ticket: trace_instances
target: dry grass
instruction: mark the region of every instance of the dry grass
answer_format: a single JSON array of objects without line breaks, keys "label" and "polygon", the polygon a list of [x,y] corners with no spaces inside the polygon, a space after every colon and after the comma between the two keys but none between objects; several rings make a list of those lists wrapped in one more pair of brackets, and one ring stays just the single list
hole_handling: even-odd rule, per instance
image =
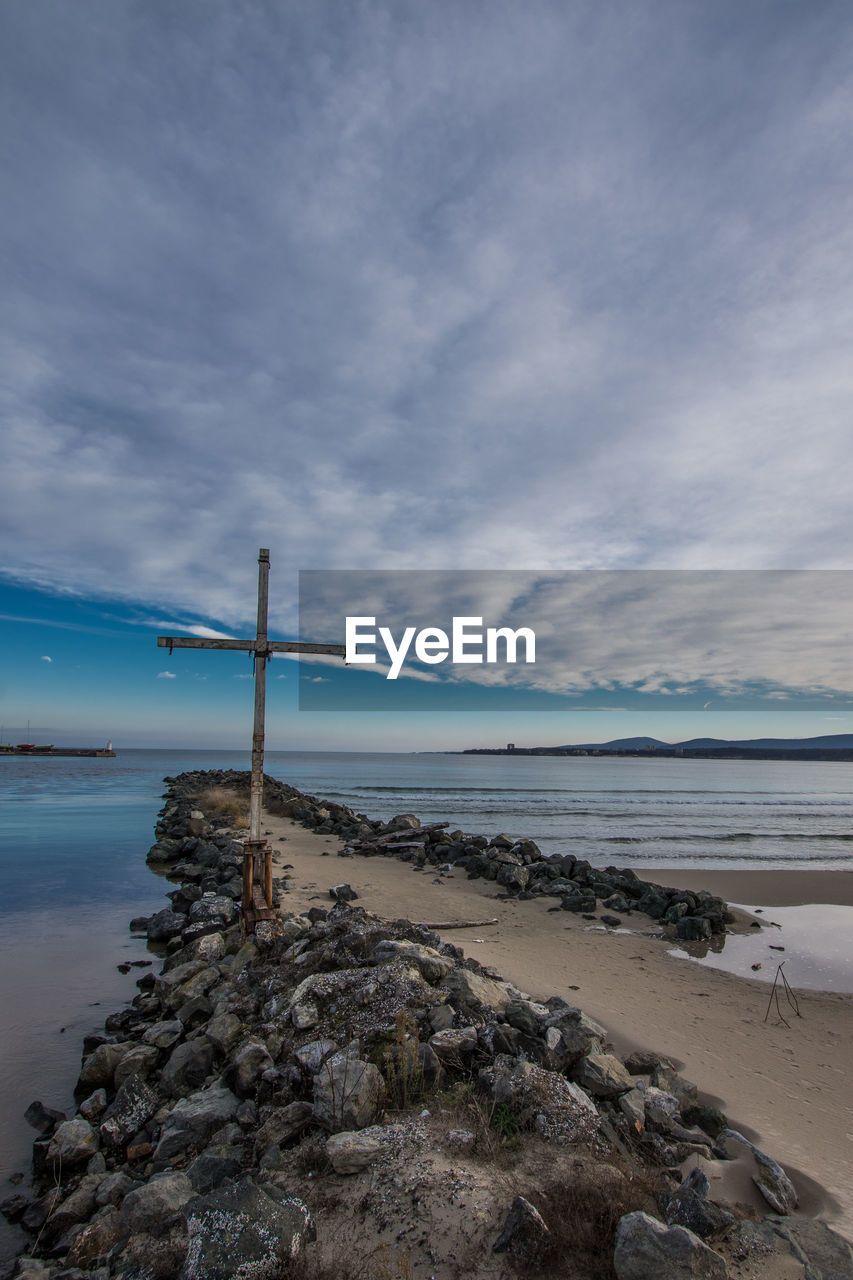
[{"label": "dry grass", "polygon": [[564,1277],[570,1274],[594,1280],[615,1280],[613,1261],[616,1228],[623,1215],[639,1209],[656,1213],[655,1197],[659,1182],[656,1176],[642,1168],[630,1169],[627,1165],[577,1159],[564,1166],[556,1177],[553,1167],[542,1169],[541,1179],[524,1179],[525,1184],[515,1190],[536,1207],[550,1232],[536,1257],[510,1258],[521,1276]]},{"label": "dry grass", "polygon": [[191,797],[192,803],[200,809],[208,819],[221,818],[227,819],[233,827],[248,827],[249,803],[248,795],[223,787],[213,787],[198,793]]}]

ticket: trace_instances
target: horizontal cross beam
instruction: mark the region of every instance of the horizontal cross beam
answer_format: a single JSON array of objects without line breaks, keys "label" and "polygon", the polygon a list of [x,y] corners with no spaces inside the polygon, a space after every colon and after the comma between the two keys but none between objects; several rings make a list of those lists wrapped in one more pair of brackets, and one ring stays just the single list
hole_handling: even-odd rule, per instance
[{"label": "horizontal cross beam", "polygon": [[277,652],[292,653],[323,654],[343,657],[346,653],[345,645],[305,643],[297,641],[269,641],[265,639],[202,639],[183,637],[157,636],[157,646],[164,648],[183,648],[225,650],[238,650],[265,654]]}]

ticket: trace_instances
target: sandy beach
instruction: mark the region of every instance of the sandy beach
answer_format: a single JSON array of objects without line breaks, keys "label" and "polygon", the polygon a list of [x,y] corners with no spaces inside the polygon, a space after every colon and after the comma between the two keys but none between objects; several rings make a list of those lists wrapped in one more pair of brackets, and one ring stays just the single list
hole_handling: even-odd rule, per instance
[{"label": "sandy beach", "polygon": [[[667,954],[673,944],[650,934],[652,923],[644,916],[631,917],[637,932],[611,932],[564,911],[549,911],[550,899],[500,901],[494,882],[468,879],[462,870],[439,877],[431,866],[420,871],[393,858],[338,857],[339,839],[316,834],[285,818],[266,814],[265,827],[274,854],[274,875],[290,877],[282,909],[297,911],[329,903],[329,888],[345,881],[358,892],[358,904],[383,917],[403,917],[435,925],[447,922],[496,920],[494,924],[450,930],[447,938],[537,999],[556,993],[576,1003],[607,1027],[617,1051],[648,1048],[671,1058],[707,1097],[723,1107],[730,1121],[786,1166],[796,1183],[804,1213],[819,1215],[853,1239],[853,1125],[849,1097],[849,1047],[853,1042],[853,995],[810,991],[797,993],[801,1017],[790,1016],[786,1027],[774,1013],[765,1021],[770,984],[703,967]],[[678,887],[709,889],[732,902],[781,906],[808,902],[853,905],[853,874],[842,872],[736,872],[678,873]],[[673,869],[644,873],[649,880],[675,884]]]}]

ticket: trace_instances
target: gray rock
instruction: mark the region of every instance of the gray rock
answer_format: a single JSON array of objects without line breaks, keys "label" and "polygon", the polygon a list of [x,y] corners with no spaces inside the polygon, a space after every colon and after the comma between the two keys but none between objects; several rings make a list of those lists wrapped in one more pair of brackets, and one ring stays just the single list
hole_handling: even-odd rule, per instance
[{"label": "gray rock", "polygon": [[344,883],[329,889],[329,896],[337,902],[348,902],[357,900],[359,896],[352,888],[349,884]]},{"label": "gray rock", "polygon": [[317,1237],[314,1225],[306,1206],[299,1200],[285,1196],[269,1185],[262,1190],[247,1176],[236,1184],[226,1182],[210,1195],[194,1198],[185,1206],[184,1213],[189,1235],[189,1245],[180,1280],[247,1280],[272,1274],[287,1260],[297,1256],[305,1242]]},{"label": "gray rock", "polygon": [[665,1217],[667,1224],[686,1227],[705,1241],[733,1225],[736,1220],[733,1214],[708,1198],[710,1186],[708,1177],[698,1168],[694,1168],[687,1175],[678,1189],[670,1198],[666,1206]]},{"label": "gray rock", "polygon": [[66,1113],[45,1106],[41,1101],[35,1100],[27,1109],[24,1114],[25,1120],[38,1132],[44,1135],[52,1133],[56,1126],[66,1120]]},{"label": "gray rock", "polygon": [[176,1018],[155,1023],[143,1033],[142,1040],[144,1045],[163,1050],[169,1050],[180,1040],[184,1033],[184,1027],[180,1020]]},{"label": "gray rock", "polygon": [[712,929],[710,920],[704,917],[685,916],[678,920],[676,926],[676,935],[678,939],[688,941],[702,941],[711,937]]},{"label": "gray rock", "polygon": [[149,1182],[125,1194],[121,1210],[123,1222],[127,1230],[133,1233],[145,1232],[156,1235],[179,1218],[182,1208],[194,1194],[193,1187],[185,1174],[180,1172],[167,1172],[153,1177]]},{"label": "gray rock", "polygon": [[752,1180],[766,1201],[776,1213],[784,1215],[789,1213],[798,1206],[798,1195],[789,1177],[778,1163],[752,1143],[743,1134],[731,1129],[726,1129],[718,1136],[718,1143],[723,1144],[728,1140],[733,1140],[747,1147],[753,1153],[759,1171],[752,1176]]},{"label": "gray rock", "polygon": [[85,1175],[74,1191],[52,1210],[48,1223],[49,1234],[54,1238],[62,1235],[72,1226],[88,1220],[96,1209],[96,1195],[101,1179],[101,1175]]},{"label": "gray rock", "polygon": [[449,1002],[456,1008],[476,1010],[484,1008],[502,1011],[511,1003],[519,998],[520,994],[511,984],[496,980],[458,967],[439,983],[440,988],[448,993]]},{"label": "gray rock", "polygon": [[47,1150],[47,1161],[54,1169],[63,1171],[88,1161],[98,1149],[99,1143],[98,1137],[89,1122],[82,1117],[76,1117],[59,1125],[50,1140]]},{"label": "gray rock", "polygon": [[650,1215],[637,1211],[621,1217],[617,1228],[614,1255],[614,1269],[619,1280],[726,1280],[728,1274],[725,1260],[690,1231],[680,1226],[667,1227]]},{"label": "gray rock", "polygon": [[738,1228],[737,1239],[750,1251],[757,1247],[763,1253],[769,1250],[787,1260],[791,1257],[804,1268],[804,1280],[853,1280],[853,1250],[848,1242],[820,1220],[771,1216],[761,1222],[745,1222]]},{"label": "gray rock", "polygon": [[439,1059],[443,1061],[462,1059],[470,1056],[477,1047],[478,1039],[476,1027],[471,1026],[459,1028],[451,1028],[437,1032],[431,1036],[428,1043],[430,1047]]},{"label": "gray rock", "polygon": [[678,1101],[679,1109],[683,1112],[686,1107],[696,1104],[698,1095],[697,1086],[679,1074],[676,1070],[665,1063],[658,1063],[651,1074],[650,1084],[674,1096]]},{"label": "gray rock", "polygon": [[171,938],[179,936],[188,922],[186,915],[165,908],[148,919],[146,930],[148,942],[168,942]]},{"label": "gray rock", "polygon": [[266,1117],[255,1137],[256,1150],[264,1151],[269,1145],[284,1146],[301,1134],[314,1118],[314,1109],[311,1104],[304,1101],[295,1101],[286,1106],[273,1109]]},{"label": "gray rock", "polygon": [[109,1089],[113,1087],[115,1069],[122,1059],[136,1047],[132,1041],[113,1044],[109,1043],[98,1045],[93,1052],[85,1058],[77,1082],[77,1090],[92,1090],[102,1087]]},{"label": "gray rock", "polygon": [[313,1095],[314,1116],[321,1125],[333,1132],[363,1128],[370,1124],[376,1113],[384,1085],[381,1074],[375,1066],[350,1055],[346,1050],[327,1058],[314,1080]]},{"label": "gray rock", "polygon": [[206,893],[199,900],[191,904],[189,911],[189,922],[194,925],[215,926],[227,927],[237,919],[239,912],[234,900],[228,896]]},{"label": "gray rock", "polygon": [[202,1195],[212,1191],[226,1179],[233,1179],[239,1176],[243,1163],[243,1147],[238,1144],[222,1144],[209,1145],[190,1165],[185,1172],[196,1193]]},{"label": "gray rock", "polygon": [[139,1185],[124,1172],[117,1171],[108,1175],[101,1180],[98,1186],[95,1197],[96,1206],[103,1207],[109,1205],[118,1205],[123,1199],[127,1192]]},{"label": "gray rock", "polygon": [[326,1141],[325,1150],[334,1171],[342,1176],[361,1172],[374,1162],[386,1147],[388,1139],[388,1131],[381,1126],[374,1126],[358,1131],[344,1131],[330,1136]]},{"label": "gray rock", "polygon": [[247,1097],[253,1092],[262,1073],[273,1067],[273,1060],[265,1044],[259,1039],[251,1039],[241,1045],[228,1069],[226,1076],[227,1084],[241,1097]]},{"label": "gray rock", "polygon": [[433,948],[413,942],[388,939],[380,942],[375,948],[374,957],[377,963],[387,963],[399,957],[416,965],[424,979],[431,984],[435,984],[448,975],[454,968],[454,961],[442,955]]},{"label": "gray rock", "polygon": [[212,1069],[215,1053],[214,1046],[205,1036],[198,1036],[193,1039],[177,1045],[160,1074],[160,1084],[165,1093],[172,1097],[185,1096],[197,1089],[202,1085]]},{"label": "gray rock", "polygon": [[206,1145],[215,1131],[234,1118],[240,1102],[230,1090],[220,1085],[215,1085],[210,1088],[196,1093],[178,1102],[163,1123],[160,1139],[154,1152],[155,1165],[162,1167],[177,1155],[191,1148],[200,1149]]},{"label": "gray rock", "polygon": [[291,1010],[291,1020],[294,1027],[297,1031],[310,1030],[317,1026],[320,1021],[320,1015],[316,1004],[308,999],[294,1005]]},{"label": "gray rock", "polygon": [[120,1088],[131,1075],[149,1076],[156,1068],[160,1060],[160,1051],[155,1047],[151,1045],[140,1044],[121,1059],[115,1069],[113,1080],[116,1088]]},{"label": "gray rock", "polygon": [[540,1250],[550,1234],[544,1221],[534,1206],[523,1197],[517,1196],[513,1201],[505,1219],[500,1233],[492,1248],[493,1253],[509,1252],[520,1258],[533,1258]]},{"label": "gray rock", "polygon": [[208,1039],[219,1053],[224,1054],[230,1051],[240,1038],[243,1033],[243,1023],[234,1013],[226,1012],[214,1016],[208,1024],[205,1033]]},{"label": "gray rock", "polygon": [[81,1103],[78,1109],[80,1115],[91,1122],[103,1113],[107,1105],[107,1096],[105,1088],[99,1088]]},{"label": "gray rock", "polygon": [[596,1097],[607,1098],[614,1098],[634,1088],[634,1081],[620,1060],[613,1055],[605,1054],[591,1054],[581,1059],[574,1071],[576,1081]]},{"label": "gray rock", "polygon": [[158,1096],[139,1075],[132,1075],[122,1085],[108,1109],[100,1126],[100,1136],[107,1146],[120,1146],[126,1143],[149,1119],[157,1110],[160,1104]]},{"label": "gray rock", "polygon": [[293,1057],[301,1069],[308,1075],[316,1075],[325,1060],[339,1049],[337,1043],[331,1040],[324,1039],[312,1041],[293,1052]]}]

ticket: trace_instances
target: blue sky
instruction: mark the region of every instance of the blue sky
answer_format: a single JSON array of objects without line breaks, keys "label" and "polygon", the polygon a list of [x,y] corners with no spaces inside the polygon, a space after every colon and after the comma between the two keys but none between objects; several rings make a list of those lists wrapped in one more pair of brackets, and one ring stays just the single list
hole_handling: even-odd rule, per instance
[{"label": "blue sky", "polygon": [[[556,2],[231,4],[33,0],[0,11],[0,259],[0,425],[4,463],[0,471],[0,721],[21,730],[29,719],[57,741],[109,737],[129,745],[239,745],[248,735],[248,660],[238,655],[158,653],[152,642],[162,622],[240,633],[252,628],[257,547],[272,548],[272,628],[294,635],[298,569],[846,569],[853,566],[850,514],[853,294],[851,17],[848,4],[715,0],[595,5]],[[356,715],[296,711],[297,665],[277,661],[270,684],[272,745],[403,749],[507,740],[547,742],[639,732],[678,738],[710,729],[656,712],[582,722],[555,713]],[[850,731],[847,711],[773,713],[775,733]],[[714,717],[715,732],[728,736],[763,731],[761,722]]]}]

